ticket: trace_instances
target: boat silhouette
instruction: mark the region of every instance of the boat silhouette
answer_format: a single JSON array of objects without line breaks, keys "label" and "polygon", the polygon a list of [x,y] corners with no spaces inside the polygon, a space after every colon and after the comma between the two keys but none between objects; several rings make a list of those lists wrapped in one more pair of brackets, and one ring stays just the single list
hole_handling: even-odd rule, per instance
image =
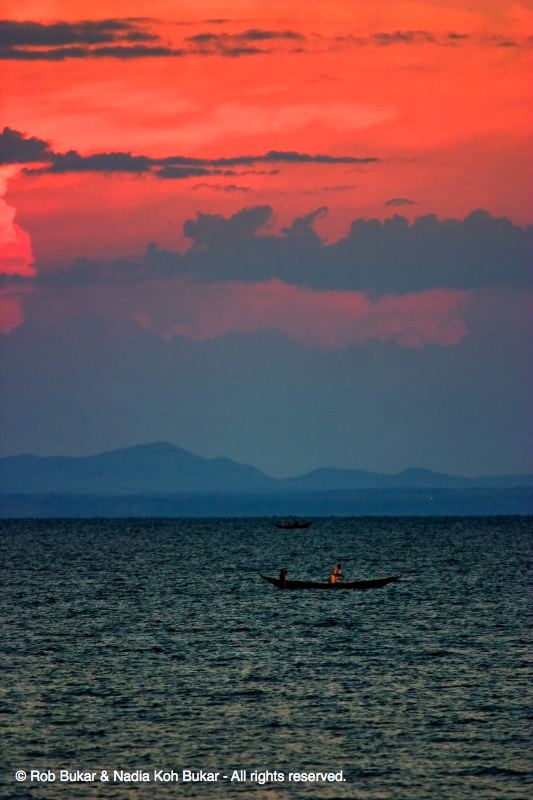
[{"label": "boat silhouette", "polygon": [[305,529],[311,526],[312,522],[303,520],[296,519],[294,520],[277,521],[275,524],[277,528],[286,529]]},{"label": "boat silhouette", "polygon": [[400,580],[400,576],[391,576],[377,579],[350,581],[339,581],[335,583],[310,581],[287,580],[286,577],[284,581],[276,577],[261,575],[261,578],[279,589],[296,590],[300,589],[341,590],[365,590],[381,588],[389,584]]}]

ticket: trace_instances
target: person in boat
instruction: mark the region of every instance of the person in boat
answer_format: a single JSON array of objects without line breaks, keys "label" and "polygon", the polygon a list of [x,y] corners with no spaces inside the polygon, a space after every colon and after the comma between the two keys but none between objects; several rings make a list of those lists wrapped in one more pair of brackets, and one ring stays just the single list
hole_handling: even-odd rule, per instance
[{"label": "person in boat", "polygon": [[285,588],[286,577],[287,575],[287,570],[283,568],[281,568],[279,574],[280,588]]},{"label": "person in boat", "polygon": [[342,578],[342,567],[340,563],[334,566],[329,577],[328,582],[332,584],[338,583]]}]

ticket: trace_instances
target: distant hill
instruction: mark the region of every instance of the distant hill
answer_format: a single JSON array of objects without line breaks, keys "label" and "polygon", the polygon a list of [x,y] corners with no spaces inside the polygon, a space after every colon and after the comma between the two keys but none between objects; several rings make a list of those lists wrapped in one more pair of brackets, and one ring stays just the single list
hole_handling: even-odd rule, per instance
[{"label": "distant hill", "polygon": [[222,494],[343,492],[365,490],[420,489],[503,489],[533,486],[533,475],[484,477],[467,479],[422,469],[410,469],[395,475],[385,475],[357,470],[321,468],[293,478],[277,479],[268,476],[252,466],[240,464],[226,458],[204,459],[174,445],[166,443],[151,443],[84,457],[42,457],[27,455],[0,458],[0,495],[45,495],[49,494],[107,496],[156,495],[210,493]]},{"label": "distant hill", "polygon": [[343,490],[408,488],[409,489],[453,489],[533,487],[533,475],[492,476],[473,478],[460,477],[419,468],[411,468],[396,474],[388,475],[357,470],[321,468],[297,477],[284,480],[284,487],[296,490],[338,491]]},{"label": "distant hill", "polygon": [[66,494],[114,495],[205,492],[243,492],[269,489],[274,481],[252,466],[244,465],[222,458],[206,460],[178,447],[167,443],[153,443],[108,452],[93,456],[81,457],[40,457],[29,455],[0,458],[0,494],[22,493],[31,494],[59,493]]}]

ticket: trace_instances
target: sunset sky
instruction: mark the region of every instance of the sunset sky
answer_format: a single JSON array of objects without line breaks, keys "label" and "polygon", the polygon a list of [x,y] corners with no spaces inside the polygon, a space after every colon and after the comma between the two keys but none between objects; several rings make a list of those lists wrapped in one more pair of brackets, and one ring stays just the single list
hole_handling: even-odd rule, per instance
[{"label": "sunset sky", "polygon": [[104,4],[69,0],[24,0],[0,4],[0,41],[3,123],[0,127],[0,295],[2,363],[0,453],[85,454],[155,440],[170,441],[205,457],[224,455],[281,476],[330,465],[393,472],[414,466],[471,475],[530,472],[531,384],[528,375],[531,307],[531,55],[533,47],[533,3],[508,0],[264,0],[109,0]]}]

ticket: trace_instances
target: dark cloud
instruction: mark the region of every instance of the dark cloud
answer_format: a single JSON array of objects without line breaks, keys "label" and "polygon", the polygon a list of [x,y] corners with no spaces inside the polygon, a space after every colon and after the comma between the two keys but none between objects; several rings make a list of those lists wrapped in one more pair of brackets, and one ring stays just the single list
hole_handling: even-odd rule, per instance
[{"label": "dark cloud", "polygon": [[319,289],[362,290],[377,295],[422,291],[433,288],[456,288],[461,289],[504,284],[522,286],[531,285],[531,256],[533,252],[533,227],[520,228],[505,218],[496,218],[483,211],[472,212],[463,220],[439,220],[434,216],[419,217],[411,224],[400,215],[384,221],[368,219],[355,220],[346,236],[331,244],[323,242],[312,227],[328,210],[321,208],[296,219],[278,235],[258,232],[272,217],[272,209],[267,206],[246,209],[230,218],[199,214],[197,219],[185,222],[184,231],[193,241],[192,249],[184,254],[179,268],[197,279],[245,280],[250,281],[278,278],[288,283],[310,286]]},{"label": "dark cloud", "polygon": [[[63,61],[67,59],[103,58],[128,59],[169,57],[176,58],[193,55],[235,58],[265,55],[280,51],[299,53],[326,41],[333,46],[363,47],[368,46],[386,47],[395,45],[414,46],[425,44],[453,47],[470,43],[504,48],[519,47],[521,43],[502,34],[480,36],[454,31],[443,33],[421,30],[380,31],[370,36],[357,36],[350,34],[328,38],[317,35],[310,41],[302,34],[293,30],[278,30],[251,28],[236,33],[214,32],[201,32],[185,38],[182,47],[174,47],[162,43],[160,37],[149,29],[150,20],[145,18],[89,20],[72,23],[61,21],[48,24],[31,21],[0,20],[0,60]],[[209,21],[213,25],[228,22],[222,19]],[[178,23],[183,25],[194,24],[189,22]]]},{"label": "dark cloud", "polygon": [[78,22],[57,22],[48,24],[31,21],[16,21],[6,20],[0,21],[0,59],[6,60],[49,61],[61,61],[66,59],[103,58],[133,59],[146,57],[183,56],[183,51],[156,44],[160,37],[146,28],[146,18],[126,18],[82,21]]},{"label": "dark cloud", "polygon": [[416,291],[431,287],[469,288],[497,284],[527,285],[531,283],[531,255],[533,251],[533,227],[520,228],[507,219],[495,217],[482,210],[475,210],[462,221],[453,219],[439,220],[433,215],[418,217],[411,225],[404,217],[396,216],[385,221],[360,219],[353,221],[348,235],[328,248],[327,262],[333,270],[339,285],[357,285],[374,293]]},{"label": "dark cloud", "polygon": [[3,131],[0,135],[0,164],[18,164],[36,162],[49,160],[51,153],[49,147],[49,143],[35,137],[28,137],[18,131],[5,127]]},{"label": "dark cloud", "polygon": [[77,44],[93,45],[97,44],[114,43],[118,41],[137,42],[155,41],[159,37],[140,27],[141,19],[107,19],[103,20],[90,20],[75,22],[57,22],[48,24],[30,21],[0,20],[0,45],[7,48],[20,47],[36,47],[40,46],[55,47]]},{"label": "dark cloud", "polygon": [[167,166],[160,169],[157,169],[154,174],[159,178],[176,180],[185,179],[192,177],[197,177],[208,176],[213,174],[212,170],[204,167],[196,166]]},{"label": "dark cloud", "polygon": [[186,41],[199,46],[208,46],[220,44],[222,47],[222,42],[226,39],[228,35],[224,34],[201,33],[188,37],[186,37]]},{"label": "dark cloud", "polygon": [[234,157],[213,159],[210,163],[216,166],[220,166],[224,165],[229,166],[250,165],[260,163],[279,163],[292,164],[301,163],[306,164],[310,163],[319,164],[366,164],[379,162],[380,158],[374,157],[334,156],[323,154],[310,154],[294,151],[269,151],[265,154],[261,155],[246,155]]},{"label": "dark cloud", "polygon": [[399,198],[392,198],[388,200],[384,203],[385,206],[390,207],[411,206],[416,204],[416,202],[412,200],[405,198],[397,197]]},{"label": "dark cloud", "polygon": [[493,46],[505,48],[514,48],[519,46],[517,41],[504,37],[500,35],[493,35],[495,36],[487,37],[484,41],[484,43],[489,46]]},{"label": "dark cloud", "polygon": [[305,163],[338,164],[352,164],[375,163],[381,159],[373,157],[333,156],[321,154],[317,154],[311,155],[298,152],[284,151],[269,151],[263,160],[278,161],[288,163]]},{"label": "dark cloud", "polygon": [[456,42],[461,42],[469,40],[471,38],[470,34],[459,33],[452,31],[447,33],[446,38],[451,41]]},{"label": "dark cloud", "polygon": [[376,46],[407,45],[434,44],[441,43],[440,38],[431,32],[427,31],[410,31],[412,30],[398,31],[389,32],[383,31],[367,36],[358,36],[351,34],[340,35],[333,38],[333,42],[340,45],[362,47],[371,45]]},{"label": "dark cloud", "polygon": [[282,231],[288,242],[293,243],[301,247],[321,247],[322,243],[315,231],[313,225],[316,220],[322,218],[327,215],[328,211],[327,207],[321,207],[308,214],[301,217],[296,218],[289,227],[283,228]]},{"label": "dark cloud", "polygon": [[256,29],[251,29],[235,35],[236,40],[256,41],[273,40],[278,40],[301,41],[305,39],[303,35],[294,31],[287,30],[283,31],[276,31]]},{"label": "dark cloud", "polygon": [[198,213],[195,220],[187,220],[183,227],[184,232],[192,241],[192,248],[210,248],[219,245],[233,245],[246,240],[250,240],[259,229],[266,225],[272,215],[272,210],[271,206],[263,205],[243,209],[227,219],[220,215]]},{"label": "dark cloud", "polygon": [[243,42],[277,41],[275,40],[288,41],[302,41],[306,38],[297,32],[288,30],[282,31],[278,31],[259,29],[250,29],[236,34],[218,33],[200,33],[186,38],[186,41],[196,45],[213,45],[221,48],[234,46]]},{"label": "dark cloud", "polygon": [[305,190],[304,193],[310,195],[317,194],[321,194],[325,192],[332,193],[347,192],[357,188],[357,184],[341,184],[337,185],[325,186],[315,189],[309,190]]},{"label": "dark cloud", "polygon": [[[306,40],[302,34],[289,30],[278,31],[253,28],[235,34],[223,33],[202,32],[186,38],[186,43],[192,47],[192,52],[202,55],[219,55],[229,57],[236,57],[272,53],[272,46],[278,46],[290,43],[300,43]],[[267,49],[257,46],[258,43],[269,43],[271,47]]]},{"label": "dark cloud", "polygon": [[102,58],[133,59],[148,57],[180,57],[185,55],[185,51],[159,46],[150,47],[146,46],[124,46],[117,45],[91,48],[77,46],[73,47],[55,48],[44,50],[13,48],[0,48],[0,60],[47,61],[62,61],[66,59]]},{"label": "dark cloud", "polygon": [[143,18],[128,18],[80,21],[74,23],[62,21],[48,24],[31,21],[0,20],[0,59],[6,60],[45,61],[62,61],[68,59],[103,58],[132,59],[151,57],[181,57],[188,54],[205,55],[215,55],[234,58],[268,53],[272,50],[256,46],[263,43],[278,44],[300,42],[305,38],[295,31],[285,30],[279,31],[256,29],[249,29],[236,34],[214,33],[201,33],[185,38],[186,49],[162,45],[160,38],[146,27],[147,20]]},{"label": "dark cloud", "polygon": [[279,169],[268,169],[270,170],[264,169],[265,170],[257,169],[252,169],[248,170],[242,170],[234,174],[241,176],[254,175],[277,175],[282,171]]},{"label": "dark cloud", "polygon": [[398,215],[384,221],[374,219],[358,219],[353,222],[347,235],[332,244],[325,243],[314,229],[314,223],[328,212],[324,206],[297,218],[277,235],[268,228],[273,218],[273,208],[264,205],[247,207],[228,218],[221,215],[200,213],[183,224],[184,233],[191,239],[191,246],[182,254],[150,246],[142,256],[102,264],[79,261],[66,270],[39,276],[35,283],[56,283],[60,285],[84,285],[92,283],[137,283],[156,278],[183,276],[198,282],[221,281],[255,282],[277,278],[289,284],[321,289],[364,291],[375,297],[423,291],[436,288],[469,289],[493,286],[527,287],[531,285],[531,268],[533,248],[533,226],[522,228],[503,218],[498,218],[478,209],[463,220],[439,220],[434,216],[419,217],[411,223]]},{"label": "dark cloud", "polygon": [[235,184],[228,184],[224,185],[218,184],[201,183],[193,186],[193,190],[207,190],[225,193],[251,193],[253,190],[249,187],[240,186]]},{"label": "dark cloud", "polygon": [[372,46],[385,47],[398,45],[409,46],[431,45],[443,47],[456,47],[469,44],[475,44],[485,46],[508,47],[519,47],[521,43],[499,34],[488,36],[481,36],[467,33],[452,31],[445,34],[422,30],[415,31],[409,30],[383,31],[367,36],[357,36],[352,34],[338,35],[331,40],[334,45],[348,47],[361,47]]},{"label": "dark cloud", "polygon": [[237,58],[245,56],[249,56],[270,54],[273,50],[249,46],[243,46],[239,47],[225,47],[213,49],[203,48],[193,51],[195,54],[200,55],[208,56],[216,54],[226,57]]},{"label": "dark cloud", "polygon": [[147,172],[150,166],[150,159],[143,156],[134,156],[130,153],[114,152],[82,156],[74,150],[63,154],[53,153],[51,160],[51,164],[41,169],[35,170],[26,169],[28,174],[53,173],[90,172],[109,172],[134,173],[141,174]]},{"label": "dark cloud", "polygon": [[84,259],[76,259],[69,268],[40,274],[36,283],[44,287],[79,287],[96,285],[115,286],[127,286],[142,283],[147,280],[158,278],[162,279],[175,277],[186,273],[181,254],[159,248],[155,243],[150,243],[142,255],[131,258],[120,258],[110,262],[101,262]]},{"label": "dark cloud", "polygon": [[323,154],[310,154],[291,151],[270,151],[265,154],[245,155],[207,159],[178,155],[155,159],[126,152],[97,153],[85,156],[73,150],[63,153],[54,152],[47,141],[28,137],[24,134],[6,127],[0,137],[0,163],[29,163],[35,161],[47,161],[49,165],[36,169],[25,169],[28,174],[80,172],[99,172],[148,173],[164,179],[181,179],[211,175],[233,176],[239,174],[275,174],[280,170],[249,170],[238,173],[232,167],[252,167],[263,164],[284,164],[311,163],[319,165],[342,164],[368,164],[378,162],[377,157],[334,156]]},{"label": "dark cloud", "polygon": [[371,37],[372,41],[379,45],[404,44],[422,44],[435,42],[435,37],[431,32],[425,31],[395,31],[393,32],[378,32]]}]

